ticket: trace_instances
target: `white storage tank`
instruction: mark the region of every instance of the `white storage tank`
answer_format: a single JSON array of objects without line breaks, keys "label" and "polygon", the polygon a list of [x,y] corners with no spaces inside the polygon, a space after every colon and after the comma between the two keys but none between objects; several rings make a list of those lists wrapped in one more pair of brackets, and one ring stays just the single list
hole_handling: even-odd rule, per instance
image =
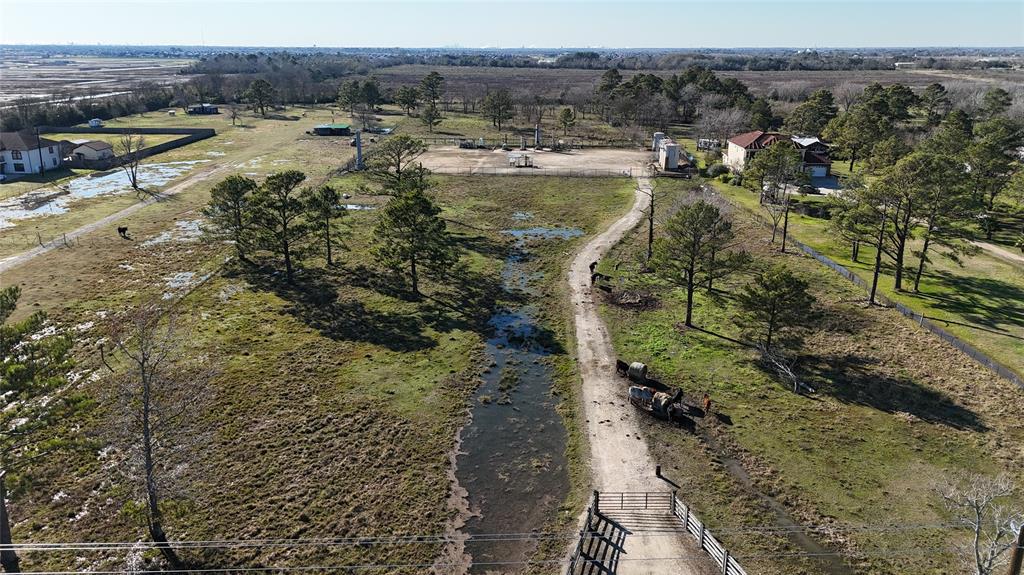
[{"label": "white storage tank", "polygon": [[677,170],[679,163],[679,144],[672,142],[662,144],[659,153],[659,164],[663,170]]},{"label": "white storage tank", "polygon": [[655,132],[653,135],[652,151],[658,151],[661,140],[665,138],[665,134],[662,132]]}]

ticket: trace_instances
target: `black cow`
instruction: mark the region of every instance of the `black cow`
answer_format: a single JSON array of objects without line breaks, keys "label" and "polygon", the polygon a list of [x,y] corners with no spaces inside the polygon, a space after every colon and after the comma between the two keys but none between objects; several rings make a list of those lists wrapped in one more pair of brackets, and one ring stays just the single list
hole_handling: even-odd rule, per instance
[{"label": "black cow", "polygon": [[616,363],[616,373],[620,376],[624,377],[628,374],[629,364],[617,358]]}]

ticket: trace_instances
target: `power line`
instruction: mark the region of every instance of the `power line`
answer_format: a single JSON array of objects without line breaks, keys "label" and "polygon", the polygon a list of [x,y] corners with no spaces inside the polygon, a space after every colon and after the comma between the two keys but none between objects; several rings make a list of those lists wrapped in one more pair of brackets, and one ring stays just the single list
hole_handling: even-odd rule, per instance
[{"label": "power line", "polygon": [[[319,571],[354,571],[372,569],[411,569],[459,567],[459,563],[367,563],[346,565],[309,565],[278,567],[264,567],[220,568],[164,570],[159,573],[181,574],[196,573],[253,573]],[[891,556],[940,553],[950,551],[947,547],[926,548],[915,547],[873,552],[869,551],[805,553],[771,553],[741,556],[736,556],[737,559],[755,559],[789,557],[860,556]],[[569,559],[552,559],[550,560],[527,560],[505,561],[473,562],[473,566],[492,567],[520,565],[540,565],[567,564]],[[654,562],[691,560],[692,556],[668,556],[664,557],[642,558],[619,557],[616,562]],[[50,571],[48,572],[33,572],[34,575],[76,575],[81,571]],[[130,572],[126,570],[116,571],[90,571],[90,575],[123,575]]]},{"label": "power line", "polygon": [[[452,535],[409,535],[378,537],[339,537],[279,539],[236,539],[181,541],[169,541],[168,545],[181,549],[207,549],[261,547],[321,547],[443,544],[455,542],[474,543],[492,543],[562,539],[576,539],[582,536],[577,532],[528,532],[524,533],[495,533],[460,536]],[[864,525],[858,526],[804,526],[740,527],[715,529],[713,533],[746,534],[786,534],[807,531],[836,532],[883,532],[917,530],[946,529],[960,527],[964,524],[945,524]],[[152,545],[150,541],[121,542],[85,542],[17,543],[0,546],[0,550],[30,551],[95,551],[132,549],[141,544]],[[659,537],[674,536],[687,533],[682,527],[664,529],[652,532],[636,531],[631,534],[638,537]],[[583,538],[596,537],[584,532]]]}]

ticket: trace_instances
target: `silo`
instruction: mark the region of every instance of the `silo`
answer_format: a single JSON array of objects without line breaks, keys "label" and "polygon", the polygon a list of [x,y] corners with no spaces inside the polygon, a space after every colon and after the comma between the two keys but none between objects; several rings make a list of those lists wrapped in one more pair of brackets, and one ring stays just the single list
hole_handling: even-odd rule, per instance
[{"label": "silo", "polygon": [[662,140],[666,135],[662,132],[655,132],[653,135],[652,151],[657,151]]}]

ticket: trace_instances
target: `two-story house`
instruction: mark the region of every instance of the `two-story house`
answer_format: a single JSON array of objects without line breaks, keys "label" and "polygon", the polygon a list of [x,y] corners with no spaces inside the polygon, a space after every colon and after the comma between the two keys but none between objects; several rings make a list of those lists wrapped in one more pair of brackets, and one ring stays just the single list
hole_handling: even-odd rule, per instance
[{"label": "two-story house", "polygon": [[813,177],[827,177],[831,175],[831,163],[828,145],[815,137],[805,137],[791,136],[776,132],[766,132],[757,130],[738,135],[728,139],[727,146],[723,154],[723,163],[734,171],[741,172],[752,158],[760,151],[780,142],[787,142],[794,146],[800,154],[803,161],[803,170]]},{"label": "two-story house", "polygon": [[26,130],[18,132],[0,132],[0,174],[9,177],[28,174],[37,174],[61,167],[62,157],[60,144],[55,141],[39,137],[30,131]]}]

